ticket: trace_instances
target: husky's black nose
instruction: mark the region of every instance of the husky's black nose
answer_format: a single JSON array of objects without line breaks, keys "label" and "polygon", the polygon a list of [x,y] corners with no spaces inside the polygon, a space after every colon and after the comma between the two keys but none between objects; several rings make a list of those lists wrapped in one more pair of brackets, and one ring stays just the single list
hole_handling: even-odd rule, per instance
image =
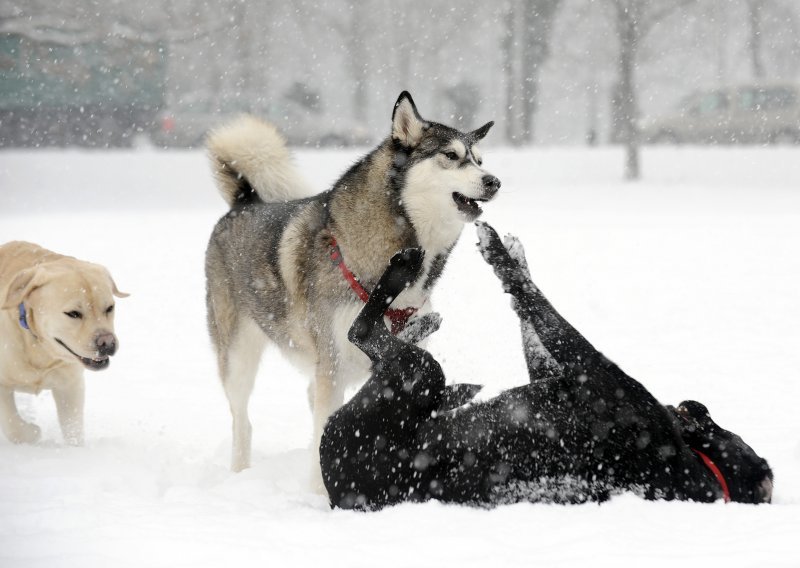
[{"label": "husky's black nose", "polygon": [[483,176],[482,181],[486,199],[491,199],[498,191],[501,186],[500,180],[492,175],[488,174]]}]

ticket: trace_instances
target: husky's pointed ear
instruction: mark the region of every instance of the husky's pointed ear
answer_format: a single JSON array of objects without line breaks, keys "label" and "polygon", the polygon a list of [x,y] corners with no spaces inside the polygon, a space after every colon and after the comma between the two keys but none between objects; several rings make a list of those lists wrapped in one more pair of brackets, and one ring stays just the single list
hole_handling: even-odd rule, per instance
[{"label": "husky's pointed ear", "polygon": [[392,116],[392,137],[405,146],[410,148],[417,147],[428,124],[419,114],[411,96],[407,91],[403,91],[395,104]]},{"label": "husky's pointed ear", "polygon": [[490,121],[479,128],[475,130],[470,133],[470,137],[475,140],[475,142],[479,141],[483,139],[494,124],[494,121]]}]

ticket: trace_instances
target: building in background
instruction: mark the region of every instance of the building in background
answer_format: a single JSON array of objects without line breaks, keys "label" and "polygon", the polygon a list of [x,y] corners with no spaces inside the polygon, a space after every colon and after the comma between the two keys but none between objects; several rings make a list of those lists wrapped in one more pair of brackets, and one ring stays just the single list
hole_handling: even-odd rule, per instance
[{"label": "building in background", "polygon": [[395,98],[401,90],[411,90],[423,115],[441,117],[465,129],[493,119],[499,124],[486,143],[513,144],[557,144],[614,143],[620,140],[621,116],[637,127],[670,114],[680,101],[693,93],[744,85],[778,84],[792,86],[800,81],[800,4],[792,0],[647,0],[652,9],[647,31],[638,42],[628,89],[633,89],[636,103],[629,112],[620,113],[620,65],[620,29],[615,13],[627,0],[505,0],[498,2],[427,3],[420,0],[335,0],[323,3],[301,0],[297,2],[220,0],[73,1],[11,0],[0,5],[0,146],[47,145],[124,146],[144,139],[160,146],[198,146],[210,127],[239,112],[252,112],[277,123],[293,144],[319,146],[364,145],[385,136]]}]

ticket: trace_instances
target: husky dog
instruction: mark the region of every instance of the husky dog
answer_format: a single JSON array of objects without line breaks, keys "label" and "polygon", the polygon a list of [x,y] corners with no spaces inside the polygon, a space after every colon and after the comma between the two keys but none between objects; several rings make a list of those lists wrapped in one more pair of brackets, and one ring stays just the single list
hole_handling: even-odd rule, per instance
[{"label": "husky dog", "polygon": [[[268,339],[314,376],[308,395],[315,423],[312,447],[317,447],[326,418],[343,403],[344,388],[368,375],[369,359],[347,341],[347,331],[395,252],[413,246],[425,250],[425,262],[416,285],[402,292],[384,318],[394,333],[400,331],[413,313],[430,311],[428,298],[465,223],[474,221],[482,212],[479,203],[491,200],[497,194],[501,181],[483,169],[477,143],[486,136],[493,122],[467,133],[421,118],[409,93],[403,91],[393,109],[391,135],[347,171],[331,189],[310,198],[308,187],[293,167],[283,139],[271,125],[247,116],[209,135],[208,146],[217,184],[231,209],[215,226],[208,246],[206,260],[208,325],[218,359],[219,372],[233,417],[232,470],[239,471],[250,466],[252,430],[248,415],[248,403],[263,348]],[[314,476],[319,477],[318,464],[314,464]]]}]

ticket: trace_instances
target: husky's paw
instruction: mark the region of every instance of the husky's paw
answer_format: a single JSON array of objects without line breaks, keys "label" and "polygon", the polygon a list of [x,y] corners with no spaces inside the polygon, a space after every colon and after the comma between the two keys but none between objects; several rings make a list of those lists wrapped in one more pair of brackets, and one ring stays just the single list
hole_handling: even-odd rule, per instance
[{"label": "husky's paw", "polygon": [[437,312],[431,312],[421,316],[411,319],[403,330],[397,336],[397,338],[407,343],[416,344],[424,340],[439,329],[441,325],[442,319],[441,315]]},{"label": "husky's paw", "polygon": [[311,465],[311,468],[308,481],[308,489],[311,493],[322,496],[327,496],[328,494],[323,480],[319,462],[314,461]]}]

